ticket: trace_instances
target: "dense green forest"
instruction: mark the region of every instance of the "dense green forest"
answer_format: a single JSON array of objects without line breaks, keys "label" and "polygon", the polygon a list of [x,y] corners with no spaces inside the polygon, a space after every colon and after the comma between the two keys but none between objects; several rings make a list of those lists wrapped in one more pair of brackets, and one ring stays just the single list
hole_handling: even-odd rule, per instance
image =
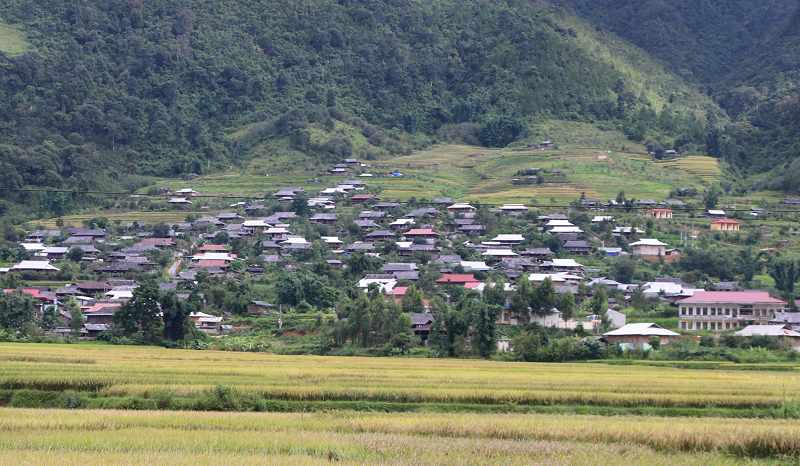
[{"label": "dense green forest", "polygon": [[[709,130],[707,114],[715,121],[725,116],[709,99],[694,91],[640,51],[556,8],[512,0],[495,2],[384,0],[360,1],[300,0],[291,2],[233,1],[92,1],[10,0],[0,5],[0,19],[21,27],[34,49],[20,55],[0,57],[0,160],[5,187],[39,186],[74,189],[137,188],[149,182],[146,177],[215,171],[246,162],[260,142],[283,137],[293,148],[333,160],[353,152],[353,143],[344,139],[312,144],[303,132],[310,124],[344,122],[373,147],[372,155],[409,151],[435,140],[457,139],[498,147],[524,137],[528,123],[540,118],[592,122],[605,129],[622,129],[633,139],[652,138],[703,147]],[[5,194],[10,201],[33,201],[15,194]]]},{"label": "dense green forest", "polygon": [[721,78],[740,66],[743,59],[780,30],[798,5],[797,0],[767,0],[756,2],[741,0],[561,0],[558,4],[594,23],[599,30],[608,30],[639,46],[655,57],[669,63],[684,78],[714,92],[723,84]]},{"label": "dense green forest", "polygon": [[800,188],[800,107],[798,103],[798,65],[800,61],[800,6],[796,0],[770,0],[759,2],[736,0],[654,0],[642,1],[620,0],[563,0],[559,4],[596,24],[597,29],[611,31],[642,48],[653,56],[669,63],[675,72],[713,96],[732,118],[731,123],[710,138],[709,155],[720,157],[752,173],[774,170],[756,187],[797,192]]}]

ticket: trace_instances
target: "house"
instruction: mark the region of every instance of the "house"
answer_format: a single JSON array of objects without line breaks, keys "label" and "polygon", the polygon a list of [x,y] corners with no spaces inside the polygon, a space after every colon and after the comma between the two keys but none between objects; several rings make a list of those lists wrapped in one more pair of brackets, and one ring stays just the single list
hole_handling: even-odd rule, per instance
[{"label": "house", "polygon": [[370,241],[382,242],[388,240],[395,240],[396,236],[394,232],[386,230],[378,230],[365,235],[364,234],[364,239]]},{"label": "house", "polygon": [[233,213],[227,212],[229,213],[221,213],[217,215],[217,218],[224,223],[231,223],[235,221],[242,220],[245,218],[241,216],[234,212]]},{"label": "house", "polygon": [[502,213],[506,215],[516,213],[520,213],[528,211],[528,208],[521,204],[504,204],[499,209]]},{"label": "house", "polygon": [[273,308],[273,305],[265,301],[251,301],[248,305],[248,311],[251,316],[270,315],[272,314],[269,308]]},{"label": "house", "polygon": [[786,311],[787,303],[783,301],[770,297],[768,292],[756,291],[697,291],[691,297],[677,301],[679,308],[679,328],[687,330],[724,330],[752,325],[767,325],[776,318],[776,313]]},{"label": "house", "polygon": [[555,226],[557,227],[552,227],[549,231],[550,234],[557,234],[561,235],[568,234],[575,234],[584,232],[579,227],[573,226]]},{"label": "house", "polygon": [[87,237],[95,239],[100,239],[105,238],[106,234],[104,229],[77,228],[69,228],[68,232],[71,237]]},{"label": "house", "polygon": [[180,197],[194,197],[198,195],[199,193],[189,188],[183,188],[174,193]]},{"label": "house", "polygon": [[548,255],[555,255],[549,248],[529,248],[524,251],[520,252],[520,255],[530,257],[539,260],[546,260]]},{"label": "house", "polygon": [[67,253],[69,249],[68,247],[46,247],[35,255],[46,257],[50,261],[57,261],[63,259]]},{"label": "house", "polygon": [[581,254],[585,255],[590,254],[591,248],[586,241],[566,241],[564,245],[564,250],[571,254]]},{"label": "house", "polygon": [[326,263],[334,270],[342,270],[342,265],[343,265],[341,260],[326,260]]},{"label": "house", "polygon": [[359,227],[363,229],[376,228],[380,226],[372,220],[356,220],[352,222]]},{"label": "house", "polygon": [[271,225],[267,223],[262,220],[248,220],[242,223],[242,227],[245,229],[255,233],[262,233],[266,231],[271,228]]},{"label": "house", "polygon": [[388,263],[381,267],[382,271],[391,273],[398,272],[405,272],[418,271],[418,266],[414,263]]},{"label": "house", "polygon": [[416,238],[433,239],[437,239],[440,235],[431,229],[412,229],[404,233],[405,238]]},{"label": "house", "polygon": [[760,335],[758,336],[769,336],[787,339],[792,342],[792,347],[796,350],[800,350],[800,333],[786,328],[786,325],[782,324],[778,324],[774,325],[750,325],[735,333],[733,335],[745,337]]},{"label": "house", "polygon": [[113,317],[115,312],[120,306],[104,306],[92,312],[86,312],[84,315],[86,324],[107,324],[105,325],[113,324]]},{"label": "house", "polygon": [[21,261],[20,263],[15,265],[10,268],[10,271],[18,272],[29,271],[46,274],[48,275],[55,272],[61,270],[51,265],[50,265],[48,261]]},{"label": "house", "polygon": [[374,283],[378,285],[380,292],[387,293],[394,289],[397,283],[397,279],[393,275],[387,274],[367,274],[366,277],[358,282],[358,287],[366,289],[372,284]]},{"label": "house", "polygon": [[371,207],[375,210],[384,211],[403,205],[401,203],[391,202],[380,202],[374,205]]},{"label": "house", "polygon": [[632,236],[644,234],[646,232],[636,227],[625,227],[617,226],[612,231],[612,235],[616,237],[623,236],[629,238]]},{"label": "house", "polygon": [[453,213],[464,213],[473,212],[477,209],[469,204],[461,203],[455,203],[447,207],[448,211],[452,214]]},{"label": "house", "polygon": [[380,199],[374,194],[359,194],[352,196],[349,200],[350,204],[355,204],[374,201],[379,201]]},{"label": "house", "polygon": [[410,256],[417,251],[430,253],[437,256],[440,250],[435,246],[431,244],[418,244],[402,243],[398,243],[398,247],[397,254],[400,256]]},{"label": "house", "polygon": [[337,214],[327,213],[317,213],[308,219],[311,224],[335,224],[338,220]]},{"label": "house", "polygon": [[673,218],[673,212],[669,209],[655,208],[653,209],[647,209],[643,212],[645,217],[661,219],[669,219]]},{"label": "house", "polygon": [[429,201],[433,204],[453,204],[453,202],[452,198],[434,198]]},{"label": "house", "polygon": [[436,280],[436,283],[442,285],[459,285],[468,287],[472,285],[476,285],[481,282],[472,275],[470,274],[444,274],[442,278]]},{"label": "house", "polygon": [[650,337],[658,337],[661,345],[665,345],[681,335],[666,329],[654,323],[635,323],[625,325],[618,329],[603,334],[609,344],[626,344],[641,347],[649,342]]},{"label": "house", "polygon": [[305,193],[304,189],[297,187],[284,187],[272,195],[278,198],[289,197],[293,198],[300,193]]},{"label": "house", "polygon": [[182,206],[188,206],[192,205],[192,202],[185,198],[179,197],[177,198],[173,198],[167,201],[167,203],[171,205]]},{"label": "house", "polygon": [[549,269],[561,271],[577,272],[584,266],[578,263],[573,259],[552,259],[552,260],[544,262],[540,265],[542,269]]},{"label": "house", "polygon": [[554,143],[550,141],[543,141],[540,143],[540,147],[543,148],[550,148],[554,147]]},{"label": "house", "polygon": [[720,219],[726,217],[726,214],[724,210],[706,210],[706,215],[711,218],[716,218]]},{"label": "house", "polygon": [[740,231],[740,226],[739,222],[727,219],[720,219],[712,222],[711,221],[710,228],[713,231]]},{"label": "house", "polygon": [[38,230],[29,235],[28,239],[33,242],[40,242],[44,241],[48,237],[57,237],[61,235],[61,232],[58,230]]},{"label": "house", "polygon": [[492,239],[493,242],[496,242],[503,246],[514,247],[518,245],[526,239],[520,234],[501,234]]},{"label": "house", "polygon": [[648,260],[657,260],[659,256],[663,257],[666,252],[666,248],[667,244],[655,239],[640,239],[639,241],[630,244],[631,250],[633,254]]},{"label": "house", "polygon": [[620,328],[624,327],[627,323],[627,315],[621,312],[617,311],[613,309],[608,309],[606,313],[607,318],[611,327],[616,328]]},{"label": "house", "polygon": [[174,248],[177,244],[170,238],[146,238],[136,244],[141,245],[151,245],[161,248],[159,249],[170,248]]},{"label": "house", "polygon": [[497,260],[508,257],[518,257],[519,255],[510,249],[489,249],[483,253],[482,252],[482,257]]}]

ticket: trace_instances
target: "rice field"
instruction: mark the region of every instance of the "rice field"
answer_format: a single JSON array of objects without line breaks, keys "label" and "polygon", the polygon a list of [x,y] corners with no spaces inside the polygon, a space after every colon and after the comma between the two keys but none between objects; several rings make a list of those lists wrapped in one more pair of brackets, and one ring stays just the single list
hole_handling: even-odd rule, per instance
[{"label": "rice field", "polygon": [[329,463],[411,465],[423,464],[454,465],[606,464],[619,463],[637,465],[728,464],[778,464],[799,454],[800,425],[797,421],[662,419],[635,417],[555,416],[539,415],[419,415],[347,412],[302,414],[31,410],[5,408],[0,414],[0,464],[260,464],[289,464],[312,465]]},{"label": "rice field", "polygon": [[[29,389],[51,391],[73,390],[93,393],[105,397],[151,397],[157,392],[166,390],[178,397],[204,396],[220,383],[242,394],[253,393],[265,399],[310,402],[373,402],[417,404],[427,403],[481,405],[644,407],[666,408],[777,409],[787,396],[791,401],[800,397],[800,384],[793,366],[784,367],[789,371],[709,370],[684,370],[675,368],[594,364],[509,363],[475,360],[284,356],[265,353],[246,353],[176,350],[154,347],[24,344],[2,343],[0,347],[0,389],[11,390]],[[91,364],[61,364],[53,357],[95,362]]]},{"label": "rice field", "polygon": [[718,160],[710,157],[694,156],[688,156],[665,162],[657,163],[660,165],[672,169],[689,172],[695,174],[705,181],[711,183],[719,182],[721,179],[721,172],[718,165]]}]

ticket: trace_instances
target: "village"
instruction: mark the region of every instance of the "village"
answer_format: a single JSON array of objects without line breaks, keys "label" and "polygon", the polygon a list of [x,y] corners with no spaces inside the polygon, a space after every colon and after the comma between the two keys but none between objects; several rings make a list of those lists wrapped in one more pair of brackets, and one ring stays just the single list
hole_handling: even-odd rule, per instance
[{"label": "village", "polygon": [[[733,332],[741,336],[779,336],[800,349],[800,317],[795,304],[771,296],[769,290],[750,290],[734,280],[684,282],[677,267],[683,251],[697,249],[697,231],[679,235],[680,241],[670,240],[659,222],[705,223],[704,236],[739,233],[741,222],[730,218],[723,209],[691,210],[683,200],[577,200],[569,206],[539,210],[523,204],[475,205],[443,197],[405,202],[385,200],[367,184],[374,175],[363,172],[371,166],[349,158],[331,169],[332,176],[347,176],[355,165],[362,174],[315,193],[299,187],[283,187],[264,199],[234,203],[214,214],[170,224],[84,222],[82,227],[29,231],[14,251],[4,251],[5,256],[22,258],[10,267],[0,268],[9,294],[18,288],[36,301],[36,323],[47,313],[58,320],[39,330],[46,335],[94,339],[113,327],[115,311],[132,297],[143,280],[157,280],[159,292],[172,292],[185,301],[198,280],[241,283],[256,280],[270,285],[280,273],[336,274],[334,289],[354,285],[365,292],[381,292],[387,301],[400,303],[409,291],[424,293],[423,305],[408,313],[415,344],[426,346],[431,332],[448,332],[437,324],[428,297],[439,295],[449,300],[455,286],[483,294],[487,286],[502,286],[504,300],[496,321],[496,351],[513,351],[511,327],[525,327],[535,322],[542,327],[571,332],[626,349],[645,349],[685,337],[699,340],[701,332]],[[333,314],[337,306],[283,301],[267,287],[258,287],[239,310],[224,310],[207,298],[189,317],[196,329],[220,339],[248,329],[247,318],[277,317],[302,312]],[[577,310],[559,310],[560,304],[542,310],[513,304],[520,280],[529,280],[532,287],[551,286],[557,298],[570,294]],[[638,318],[628,323],[631,308],[642,309],[643,302],[678,321],[670,328]],[[168,192],[170,209],[182,209],[207,200],[191,187]],[[600,310],[588,311],[592,299],[600,289],[607,300]],[[748,219],[772,214],[762,208],[746,212]],[[83,322],[74,322],[70,310],[79,305]],[[36,286],[47,281],[61,281],[63,286]],[[399,171],[378,176],[403,177]],[[625,273],[621,264],[634,268]]]}]

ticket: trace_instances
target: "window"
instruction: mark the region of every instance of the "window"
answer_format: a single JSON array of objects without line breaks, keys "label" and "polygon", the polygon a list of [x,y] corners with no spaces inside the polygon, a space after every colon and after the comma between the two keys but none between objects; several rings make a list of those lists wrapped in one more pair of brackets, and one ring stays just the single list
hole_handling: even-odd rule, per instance
[{"label": "window", "polygon": [[503,320],[507,322],[510,321],[510,313],[504,313]]}]

